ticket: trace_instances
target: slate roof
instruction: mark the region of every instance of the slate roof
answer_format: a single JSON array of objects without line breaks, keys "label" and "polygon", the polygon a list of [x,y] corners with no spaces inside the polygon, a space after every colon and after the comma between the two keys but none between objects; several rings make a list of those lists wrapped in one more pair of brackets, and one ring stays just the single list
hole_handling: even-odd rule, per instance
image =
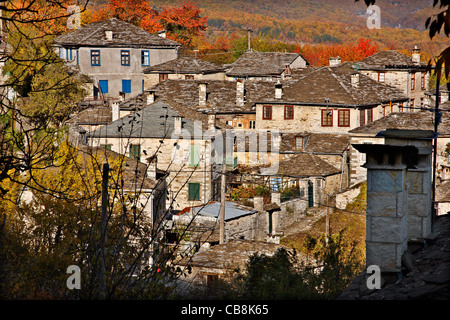
[{"label": "slate roof", "polygon": [[[153,47],[176,47],[182,45],[179,43],[150,33],[136,26],[116,18],[97,22],[94,22],[62,35],[55,37],[54,44],[65,45],[97,47],[101,46],[116,47]],[[113,31],[113,40],[106,40],[105,31]]]},{"label": "slate roof", "polygon": [[287,80],[281,81],[283,92],[282,99],[276,100],[273,95],[267,100],[258,101],[258,103],[289,103],[296,104],[326,106],[325,98],[330,98],[329,105],[355,107],[374,106],[392,101],[407,101],[408,99],[401,91],[394,87],[379,83],[364,75],[359,72],[359,83],[355,87],[351,82],[351,76],[356,73],[351,64],[347,62],[334,67],[327,66],[315,69],[301,76]]},{"label": "slate roof", "polygon": [[98,107],[91,107],[87,109],[83,110],[76,114],[71,117],[67,122],[67,123],[75,125],[103,125],[108,124],[112,122],[112,111],[111,107],[96,106]]},{"label": "slate roof", "polygon": [[[255,101],[262,99],[266,99],[274,95],[275,90],[274,83],[270,82],[257,81],[244,81],[245,99],[245,104],[241,106],[236,105],[237,87],[237,83],[233,81],[211,80],[166,80],[147,90],[154,91],[156,96],[156,101],[163,101],[171,105],[178,105],[188,107],[195,110],[217,113],[255,113],[253,106]],[[199,102],[199,83],[205,83],[207,87],[207,110],[201,110],[198,108]]]},{"label": "slate roof", "polygon": [[354,66],[362,70],[379,70],[406,69],[410,69],[425,68],[427,65],[423,64],[418,65],[414,63],[410,57],[395,50],[387,50],[385,51],[381,51],[361,60],[358,62],[354,63]]},{"label": "slate roof", "polygon": [[[285,157],[279,161],[278,167],[278,171],[277,175],[281,176],[285,176],[298,178],[309,177],[323,177],[340,173],[341,170],[333,166],[326,161],[321,158],[320,156],[306,153],[301,153],[286,157]],[[274,175],[265,170],[267,169],[261,169],[261,175]]]},{"label": "slate roof", "polygon": [[[170,106],[163,102],[157,102],[147,106],[140,110],[132,113],[113,122],[108,125],[98,128],[89,134],[90,137],[130,138],[170,138],[174,129],[174,117],[182,117],[183,127],[186,130],[193,136],[194,132],[194,121],[201,121],[203,130],[207,130],[208,119],[206,114],[202,114],[188,108],[179,106]],[[216,122],[218,127],[222,125],[220,122]]]},{"label": "slate roof", "polygon": [[[348,132],[352,134],[368,134],[375,135],[383,130],[390,129],[407,129],[434,130],[434,113],[427,111],[421,111],[419,112],[404,112],[392,113],[375,121],[351,130]],[[442,123],[439,125],[438,130],[441,135],[446,135],[450,134],[450,116],[447,112],[443,112]]]},{"label": "slate roof", "polygon": [[[244,206],[233,202],[227,201],[225,204],[225,221],[228,221],[246,216],[258,212],[253,208]],[[201,206],[192,207],[190,211],[195,215],[197,214],[203,216],[217,218],[219,218],[221,207],[221,202],[211,202],[211,203]]]},{"label": "slate roof", "polygon": [[[281,136],[280,152],[306,152],[326,154],[342,154],[349,147],[350,143],[350,134],[307,133],[301,132],[299,133],[282,133]],[[304,143],[303,149],[296,149],[295,142],[295,137],[303,137],[304,139],[303,145]]]},{"label": "slate roof", "polygon": [[190,74],[208,74],[213,73],[224,72],[224,67],[213,63],[191,57],[181,57],[153,66],[144,69],[144,74],[157,73],[167,73]]},{"label": "slate roof", "polygon": [[306,61],[301,54],[297,53],[264,52],[247,51],[231,64],[228,65],[228,69],[226,73],[229,76],[243,77],[248,76],[280,76],[285,70],[286,65],[290,65],[295,59],[300,58]]},{"label": "slate roof", "polygon": [[437,186],[436,191],[436,201],[439,202],[450,202],[450,180],[446,181],[445,181]]}]

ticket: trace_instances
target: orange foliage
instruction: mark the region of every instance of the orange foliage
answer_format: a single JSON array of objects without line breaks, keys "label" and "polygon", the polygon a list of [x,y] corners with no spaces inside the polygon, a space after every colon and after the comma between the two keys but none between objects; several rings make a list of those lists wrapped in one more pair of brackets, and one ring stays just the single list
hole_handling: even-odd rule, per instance
[{"label": "orange foliage", "polygon": [[167,37],[180,43],[190,45],[195,37],[204,37],[203,31],[206,30],[207,22],[207,18],[201,16],[201,11],[194,3],[188,2],[183,3],[178,7],[164,7],[161,11],[157,11],[150,7],[149,1],[143,0],[131,0],[127,1],[117,0],[110,0],[103,9],[100,9],[92,15],[92,21],[100,21],[115,17],[133,24],[151,33],[159,31],[163,29],[167,30]]},{"label": "orange foliage", "polygon": [[378,51],[378,44],[372,44],[370,39],[365,39],[361,38],[355,46],[355,44],[341,45],[327,45],[323,44],[317,45],[306,45],[302,48],[297,47],[295,52],[300,52],[313,66],[324,66],[329,64],[329,57],[341,57],[342,61],[358,61],[372,55]]}]

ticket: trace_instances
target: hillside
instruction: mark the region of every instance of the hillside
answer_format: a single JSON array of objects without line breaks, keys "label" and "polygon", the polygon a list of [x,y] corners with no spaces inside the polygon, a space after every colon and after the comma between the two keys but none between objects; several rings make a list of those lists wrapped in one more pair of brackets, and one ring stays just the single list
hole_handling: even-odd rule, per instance
[{"label": "hillside", "polygon": [[[367,19],[366,8],[364,1],[344,0],[339,1],[325,0],[275,0],[271,1],[263,0],[197,0],[196,3],[208,18],[207,38],[214,41],[218,36],[243,33],[246,28],[251,28],[254,35],[268,36],[289,43],[343,43],[356,42],[360,37],[369,38],[381,48],[411,49],[412,44],[416,44],[431,54],[436,54],[448,42],[447,38],[438,37],[431,43],[424,27],[425,19],[433,13],[432,0],[420,0],[398,1],[376,0],[381,12],[381,29],[368,29],[366,23]],[[150,4],[156,8],[167,6],[178,5],[181,0],[150,0]]]}]

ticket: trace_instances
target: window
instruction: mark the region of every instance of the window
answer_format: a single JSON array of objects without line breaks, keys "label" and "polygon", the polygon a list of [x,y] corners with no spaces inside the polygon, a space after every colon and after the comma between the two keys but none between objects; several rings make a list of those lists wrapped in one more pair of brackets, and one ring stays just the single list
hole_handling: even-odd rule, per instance
[{"label": "window", "polygon": [[321,112],[321,126],[324,127],[329,127],[333,126],[333,111],[329,109],[322,109]]},{"label": "window", "polygon": [[64,56],[63,55],[63,48],[60,47],[58,50],[59,50],[59,58],[61,58],[61,60]]},{"label": "window", "polygon": [[422,73],[421,76],[421,89],[423,90],[427,89],[426,88],[425,73]]},{"label": "window", "polygon": [[338,113],[338,126],[341,127],[349,127],[350,125],[350,111],[349,109],[345,109],[343,110],[339,110]]},{"label": "window", "polygon": [[200,183],[188,183],[188,200],[200,200]]},{"label": "window", "polygon": [[150,66],[150,52],[147,50],[142,50],[141,53],[141,65],[144,66]]},{"label": "window", "polygon": [[415,79],[416,81],[415,77],[415,73],[411,73],[411,90],[415,90]]},{"label": "window", "polygon": [[272,106],[265,105],[264,107],[263,105],[263,120],[271,120],[272,118]]},{"label": "window", "polygon": [[73,59],[73,55],[72,50],[71,48],[66,48],[66,60],[72,61],[71,60]]},{"label": "window", "polygon": [[256,127],[256,121],[252,120],[250,120],[249,123],[249,129],[255,129]]},{"label": "window", "polygon": [[227,120],[225,121],[227,125],[232,126],[233,126],[233,120]]},{"label": "window", "polygon": [[161,82],[168,79],[168,74],[159,74],[159,82]]},{"label": "window", "polygon": [[284,111],[284,119],[286,120],[295,118],[294,117],[294,107],[291,105],[286,105]]},{"label": "window", "polygon": [[194,75],[185,75],[185,79],[188,80],[194,80]]},{"label": "window", "polygon": [[106,148],[104,149],[111,150],[112,149],[112,145],[110,144],[104,144],[99,146],[102,148]]},{"label": "window", "polygon": [[373,109],[371,108],[372,109],[367,109],[367,123],[373,122]]},{"label": "window", "polygon": [[91,60],[91,66],[99,66],[101,65],[100,54],[100,50],[91,50],[90,54]]},{"label": "window", "polygon": [[303,137],[297,136],[295,138],[295,149],[298,150],[302,150],[303,148]]},{"label": "window", "polygon": [[101,93],[103,94],[108,93],[109,88],[108,87],[108,80],[99,80],[99,88]]},{"label": "window", "polygon": [[140,145],[135,145],[131,144],[130,147],[130,158],[134,159],[138,161],[140,161],[141,147]]},{"label": "window", "polygon": [[360,126],[364,126],[365,124],[365,111],[364,109],[360,109]]},{"label": "window", "polygon": [[125,93],[131,93],[131,80],[122,80],[122,92]]},{"label": "window", "polygon": [[197,167],[199,165],[200,161],[200,145],[191,144],[190,147],[189,162],[189,166],[193,167]]},{"label": "window", "polygon": [[121,65],[124,66],[130,66],[130,51],[128,50],[121,50]]},{"label": "window", "polygon": [[385,72],[378,72],[378,81],[381,82],[385,82]]},{"label": "window", "polygon": [[403,107],[403,103],[400,103],[398,107],[399,108],[399,112],[403,112],[404,111]]}]

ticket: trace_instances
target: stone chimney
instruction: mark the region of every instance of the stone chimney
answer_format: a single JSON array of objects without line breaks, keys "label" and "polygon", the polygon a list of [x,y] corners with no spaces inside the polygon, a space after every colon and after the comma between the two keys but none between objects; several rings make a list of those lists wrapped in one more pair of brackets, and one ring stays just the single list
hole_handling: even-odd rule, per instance
[{"label": "stone chimney", "polygon": [[416,45],[414,49],[412,51],[412,62],[417,65],[421,64],[420,63],[421,57],[420,53],[420,49]]},{"label": "stone chimney", "polygon": [[166,30],[162,30],[158,32],[158,35],[163,38],[166,38]]},{"label": "stone chimney", "polygon": [[115,102],[113,103],[112,104],[112,121],[115,121],[120,118],[120,108],[119,103]]},{"label": "stone chimney", "polygon": [[366,223],[366,266],[377,265],[383,273],[400,273],[402,266],[402,257],[407,254],[408,236],[408,193],[407,170],[416,168],[418,149],[413,146],[402,146],[378,144],[353,144],[353,147],[361,153],[366,153],[366,163],[362,166],[367,169],[367,200]]},{"label": "stone chimney", "polygon": [[243,80],[237,80],[236,83],[236,106],[243,107],[245,102],[245,84]]},{"label": "stone chimney", "polygon": [[109,30],[106,30],[105,32],[105,36],[107,41],[112,41],[113,39],[113,31]]},{"label": "stone chimney", "polygon": [[208,130],[215,130],[216,124],[216,115],[214,114],[208,114]]},{"label": "stone chimney", "polygon": [[152,179],[155,180],[157,179],[157,157],[155,156],[151,156],[153,157],[148,158],[149,166],[148,164],[147,172],[147,176]]},{"label": "stone chimney", "polygon": [[147,94],[146,99],[147,104],[151,104],[155,102],[155,92],[153,91],[148,91]]},{"label": "stone chimney", "polygon": [[199,83],[199,108],[206,108],[207,96],[207,83]]},{"label": "stone chimney", "polygon": [[174,133],[177,134],[181,134],[182,126],[182,117],[180,116],[175,116],[174,119]]},{"label": "stone chimney", "polygon": [[351,82],[352,86],[357,87],[359,84],[360,77],[359,73],[355,73],[351,74]]},{"label": "stone chimney", "polygon": [[275,85],[275,99],[281,99],[283,94],[282,85],[279,80]]},{"label": "stone chimney", "polygon": [[341,58],[339,57],[330,57],[329,60],[329,66],[331,67],[339,65],[341,62]]}]

